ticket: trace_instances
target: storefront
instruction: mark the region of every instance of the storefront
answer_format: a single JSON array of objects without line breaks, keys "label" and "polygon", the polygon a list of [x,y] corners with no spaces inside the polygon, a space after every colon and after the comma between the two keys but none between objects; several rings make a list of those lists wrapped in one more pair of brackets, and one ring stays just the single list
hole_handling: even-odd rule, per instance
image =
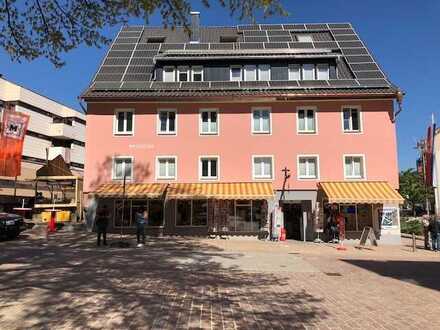
[{"label": "storefront", "polygon": [[260,235],[263,231],[268,232],[268,201],[274,198],[272,183],[196,183],[174,184],[143,183],[141,184],[127,184],[124,191],[122,184],[106,184],[98,188],[94,193],[98,206],[107,205],[111,215],[111,223],[109,231],[118,231],[122,228],[127,233],[134,231],[135,225],[134,221],[136,212],[143,210],[149,210],[149,222],[146,230],[149,235],[180,235],[203,236],[214,233],[220,233],[228,235]]},{"label": "storefront", "polygon": [[315,230],[322,230],[327,238],[331,238],[329,228],[339,214],[345,218],[346,239],[359,239],[361,234],[365,227],[372,227],[378,240],[383,244],[400,244],[400,229],[399,204],[403,204],[403,198],[387,182],[369,181],[363,181],[361,182],[321,182],[319,185],[317,209],[317,221],[315,225]]}]

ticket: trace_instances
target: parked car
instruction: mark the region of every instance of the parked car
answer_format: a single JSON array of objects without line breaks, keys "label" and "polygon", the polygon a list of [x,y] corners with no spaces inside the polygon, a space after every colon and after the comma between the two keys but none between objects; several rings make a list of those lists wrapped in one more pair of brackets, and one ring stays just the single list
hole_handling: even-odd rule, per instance
[{"label": "parked car", "polygon": [[26,230],[26,226],[22,216],[14,214],[8,213],[0,213],[0,237],[5,237],[9,239],[17,238],[21,231]]}]

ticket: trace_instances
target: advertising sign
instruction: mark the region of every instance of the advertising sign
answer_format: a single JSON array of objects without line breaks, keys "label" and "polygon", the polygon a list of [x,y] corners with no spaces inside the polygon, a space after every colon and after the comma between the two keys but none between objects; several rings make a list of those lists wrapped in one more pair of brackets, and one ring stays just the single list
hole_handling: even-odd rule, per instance
[{"label": "advertising sign", "polygon": [[21,163],[24,139],[29,121],[29,116],[25,114],[9,110],[3,111],[3,115],[0,132],[0,176],[14,177],[21,175]]},{"label": "advertising sign", "polygon": [[397,227],[398,225],[398,209],[394,207],[383,207],[385,208],[379,210],[379,218],[381,226],[381,228],[388,228]]}]

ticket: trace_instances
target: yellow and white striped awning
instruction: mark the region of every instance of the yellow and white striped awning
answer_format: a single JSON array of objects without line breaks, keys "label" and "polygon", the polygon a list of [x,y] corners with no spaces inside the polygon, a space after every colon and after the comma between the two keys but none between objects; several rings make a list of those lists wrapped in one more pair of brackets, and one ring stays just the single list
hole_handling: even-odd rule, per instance
[{"label": "yellow and white striped awning", "polygon": [[380,203],[401,204],[405,201],[400,194],[395,190],[385,181],[369,181],[349,182],[343,181],[345,182],[320,182],[319,186],[324,192],[329,203],[351,203],[355,204],[360,203],[366,203],[371,204]]},{"label": "yellow and white striped awning", "polygon": [[182,183],[170,184],[167,191],[167,199],[174,199],[205,198],[216,199],[245,199],[249,200],[264,199],[269,199],[274,197],[274,192],[272,184],[268,182],[243,182],[239,183]]},{"label": "yellow and white striped awning", "polygon": [[[167,187],[167,184],[157,183],[127,183],[125,189],[125,198],[158,198],[162,197]],[[108,183],[100,186],[93,192],[99,197],[104,198],[119,197],[123,197],[123,185],[119,183]]]}]

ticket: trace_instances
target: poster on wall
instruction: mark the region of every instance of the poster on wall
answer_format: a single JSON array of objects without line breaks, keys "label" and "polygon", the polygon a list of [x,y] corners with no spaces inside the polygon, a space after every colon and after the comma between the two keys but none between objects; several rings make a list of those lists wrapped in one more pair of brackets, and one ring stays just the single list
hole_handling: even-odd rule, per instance
[{"label": "poster on wall", "polygon": [[5,109],[3,112],[0,134],[0,176],[13,177],[21,175],[21,163],[23,147],[23,144],[29,120],[29,116],[25,114]]},{"label": "poster on wall", "polygon": [[381,228],[389,228],[398,227],[398,209],[394,207],[385,207],[383,208],[378,210],[379,214],[379,218],[381,226]]}]

